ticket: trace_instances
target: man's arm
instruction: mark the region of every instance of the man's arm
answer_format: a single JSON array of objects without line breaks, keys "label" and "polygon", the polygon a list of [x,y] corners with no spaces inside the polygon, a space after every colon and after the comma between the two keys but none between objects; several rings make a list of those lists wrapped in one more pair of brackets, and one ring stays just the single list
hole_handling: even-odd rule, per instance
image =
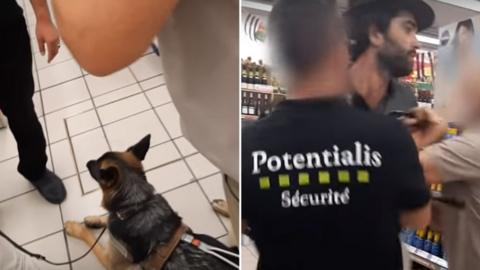
[{"label": "man's arm", "polygon": [[424,228],[429,225],[432,216],[431,211],[431,202],[428,203],[428,204],[423,207],[416,209],[402,212],[400,218],[400,224],[401,224],[403,228],[418,229]]},{"label": "man's arm", "polygon": [[388,127],[391,133],[386,145],[390,146],[388,159],[386,160],[391,181],[393,181],[394,195],[397,201],[396,205],[400,214],[400,223],[403,227],[415,229],[416,228],[424,228],[430,222],[431,216],[430,192],[426,185],[421,165],[418,159],[418,152],[415,144],[407,129],[398,122],[394,122],[395,126]]},{"label": "man's arm", "polygon": [[53,0],[54,11],[61,36],[80,65],[91,74],[100,76],[112,73],[130,64],[145,52],[154,37],[160,30],[170,16],[179,0],[104,0],[100,1],[94,0]]},{"label": "man's arm", "polygon": [[426,182],[430,184],[432,184],[441,183],[442,181],[439,169],[436,165],[427,154],[423,151],[422,150],[419,154],[419,159],[422,166]]},{"label": "man's arm", "polygon": [[51,20],[49,9],[46,0],[30,0],[37,20],[36,27],[36,32],[37,40],[40,52],[43,55],[45,55],[45,45],[47,46],[48,56],[48,62],[49,64],[58,53],[60,42],[59,37],[56,29]]}]

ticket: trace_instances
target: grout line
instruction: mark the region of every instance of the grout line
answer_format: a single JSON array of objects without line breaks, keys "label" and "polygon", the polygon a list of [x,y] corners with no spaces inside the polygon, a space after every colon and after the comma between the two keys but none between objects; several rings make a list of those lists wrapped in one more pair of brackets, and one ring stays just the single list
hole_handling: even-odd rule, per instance
[{"label": "grout line", "polygon": [[[145,89],[141,86],[141,82],[140,85],[143,91],[146,92],[150,91],[163,86],[166,86],[166,83],[162,83],[154,86],[153,87],[145,88]],[[162,76],[160,75],[153,78],[159,77]]]},{"label": "grout line", "polygon": [[[62,233],[65,241],[66,252],[67,254],[67,258],[70,263],[68,264],[70,269],[72,270],[73,269],[73,265],[71,262],[72,259],[71,258],[70,249],[68,243],[66,231],[63,229],[62,229]],[[62,227],[63,228],[64,228],[65,221],[64,219],[63,212],[61,206],[62,205],[59,205],[60,217],[61,217]]]},{"label": "grout line", "polygon": [[34,239],[26,242],[26,243],[21,244],[21,246],[25,246],[33,243],[44,239],[48,237],[52,236],[64,230],[62,229],[63,230],[54,231],[56,232],[49,233],[40,237]]},{"label": "grout line", "polygon": [[78,183],[80,186],[80,187],[82,194],[85,194],[83,186],[81,180],[81,178],[78,165],[77,160],[74,149],[72,139],[69,133],[68,125],[66,119],[64,119],[64,124],[67,135],[68,142],[70,146],[72,156],[76,173],[77,177]]},{"label": "grout line", "polygon": [[66,83],[82,78],[82,74],[81,76],[76,77],[63,81],[64,82],[54,84],[44,88],[41,85],[39,80],[40,87],[39,87],[41,91],[44,91],[49,89],[63,84]]}]

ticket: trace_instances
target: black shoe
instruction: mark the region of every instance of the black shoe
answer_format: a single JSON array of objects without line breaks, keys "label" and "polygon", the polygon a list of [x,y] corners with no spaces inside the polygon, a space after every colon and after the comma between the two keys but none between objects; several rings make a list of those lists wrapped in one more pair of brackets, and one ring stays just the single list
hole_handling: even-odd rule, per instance
[{"label": "black shoe", "polygon": [[47,169],[42,177],[36,180],[31,182],[37,189],[44,198],[49,202],[53,204],[60,204],[65,200],[66,196],[66,190],[64,185],[61,179],[51,171]]}]

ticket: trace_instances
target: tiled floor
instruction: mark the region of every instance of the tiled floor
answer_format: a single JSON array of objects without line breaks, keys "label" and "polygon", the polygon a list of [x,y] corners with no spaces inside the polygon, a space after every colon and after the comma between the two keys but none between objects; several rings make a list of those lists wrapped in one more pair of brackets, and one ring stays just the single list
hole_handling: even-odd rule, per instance
[{"label": "tiled floor", "polygon": [[[209,201],[223,196],[222,177],[218,170],[183,137],[179,125],[179,118],[166,87],[160,57],[148,52],[131,66],[112,75],[102,78],[89,75],[81,69],[64,45],[56,59],[49,65],[39,53],[37,43],[32,39],[34,58],[33,70],[36,84],[35,103],[39,118],[45,130],[48,142],[49,168],[53,169],[64,181],[68,194],[66,201],[59,206],[46,203],[29,183],[15,171],[18,160],[15,141],[8,129],[0,129],[0,229],[30,250],[44,254],[51,260],[59,262],[76,258],[88,249],[84,244],[65,235],[63,231],[63,223],[68,220],[81,220],[88,215],[106,213],[100,206],[101,194],[97,184],[90,178],[85,166],[87,160],[97,158],[107,150],[124,150],[147,134],[152,134],[151,148],[144,163],[149,181],[154,185],[157,191],[163,194],[173,207],[195,231],[217,237],[226,244],[230,244],[228,233],[230,227],[228,219],[221,218],[212,211]],[[84,259],[72,265],[56,267],[43,264],[44,269],[102,269],[94,256],[90,255]],[[24,1],[27,7],[25,12],[30,30],[34,29],[34,17],[28,1]]]}]

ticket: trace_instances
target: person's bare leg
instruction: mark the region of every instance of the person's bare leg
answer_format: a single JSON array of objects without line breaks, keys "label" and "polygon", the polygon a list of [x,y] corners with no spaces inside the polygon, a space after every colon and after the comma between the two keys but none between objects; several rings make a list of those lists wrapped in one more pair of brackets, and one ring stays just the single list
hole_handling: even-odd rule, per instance
[{"label": "person's bare leg", "polygon": [[[68,235],[84,241],[89,247],[93,246],[96,240],[95,236],[90,232],[86,226],[77,222],[71,221],[67,221],[65,224],[65,229]],[[100,243],[97,243],[93,249],[94,254],[105,268],[105,269],[110,270],[110,260],[108,252]]]}]

